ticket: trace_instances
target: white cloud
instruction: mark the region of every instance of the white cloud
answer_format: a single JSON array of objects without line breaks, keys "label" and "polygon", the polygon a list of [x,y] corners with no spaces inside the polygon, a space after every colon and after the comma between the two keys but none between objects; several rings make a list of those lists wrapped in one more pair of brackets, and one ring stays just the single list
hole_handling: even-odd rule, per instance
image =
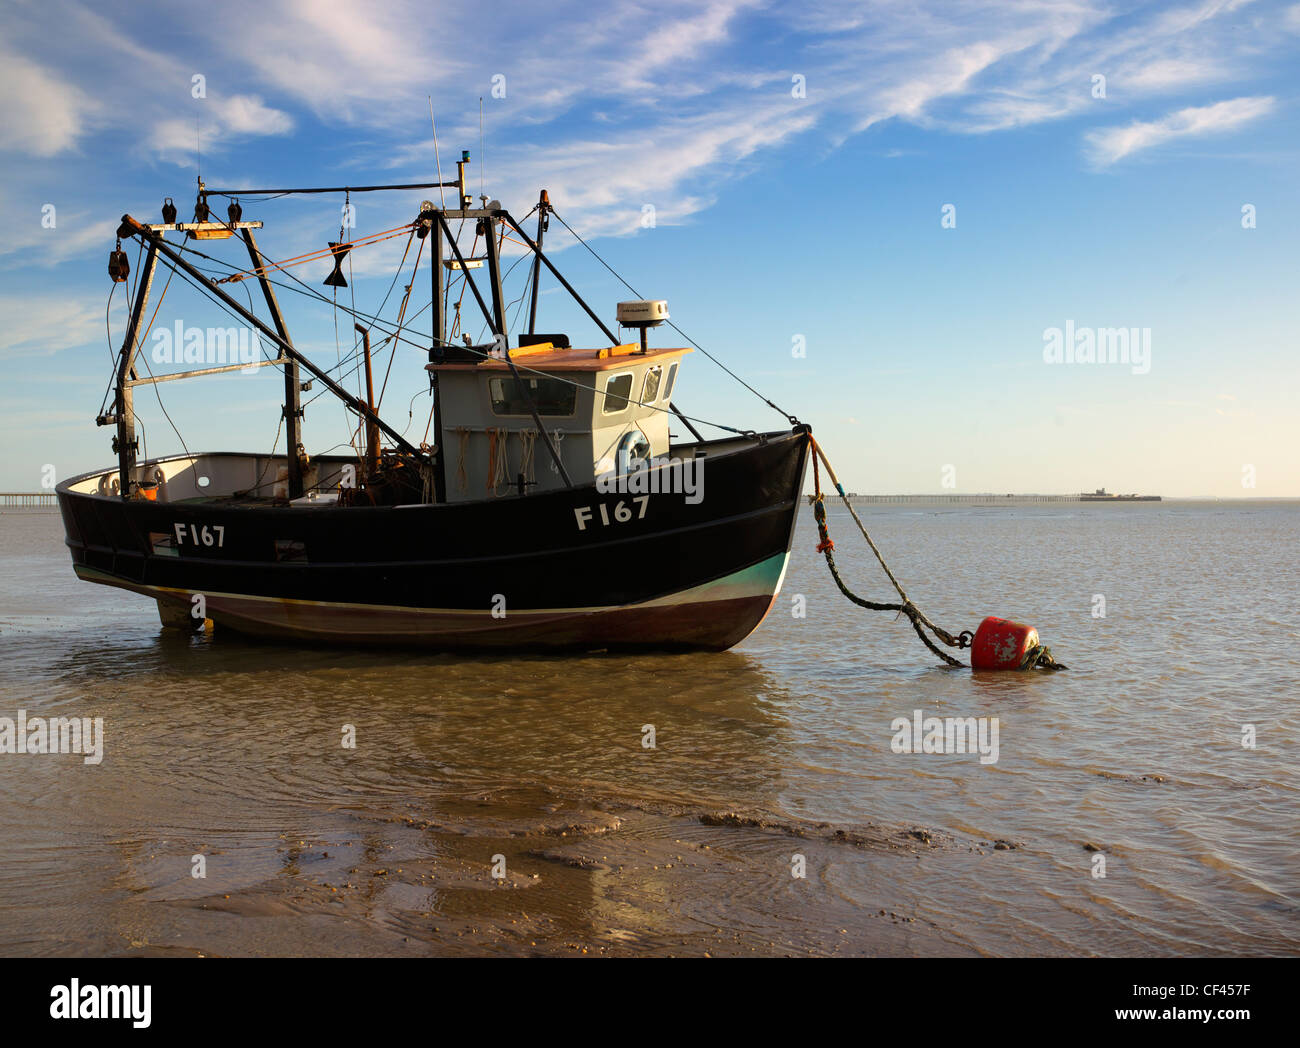
[{"label": "white cloud", "polygon": [[0,66],[4,71],[5,97],[0,109],[0,149],[18,151],[41,157],[50,156],[72,148],[81,132],[86,115],[96,107],[91,98],[67,79],[21,56],[6,49],[0,51]]},{"label": "white cloud", "polygon": [[1092,161],[1099,166],[1107,166],[1133,154],[1179,138],[1231,131],[1272,111],[1275,99],[1269,96],[1232,99],[1206,106],[1185,108],[1154,121],[1136,121],[1128,126],[1096,130],[1085,136]]},{"label": "white cloud", "polygon": [[20,224],[16,223],[6,237],[0,264],[4,269],[25,268],[34,265],[50,265],[74,259],[84,259],[89,251],[101,254],[111,246],[120,220],[99,218],[84,210],[72,211],[55,211],[55,228],[48,228],[35,219]]},{"label": "white cloud", "polygon": [[6,317],[6,323],[0,327],[0,359],[24,356],[49,356],[59,351],[97,342],[107,345],[104,311],[100,308],[88,305],[86,296],[14,294],[0,296],[0,314]]},{"label": "white cloud", "polygon": [[286,112],[266,106],[260,97],[251,95],[235,95],[225,98],[217,96],[197,103],[196,119],[172,118],[159,120],[154,126],[149,139],[150,147],[158,157],[181,166],[193,166],[199,148],[205,154],[219,152],[229,147],[233,139],[265,135],[285,135],[293,129],[295,123]]},{"label": "white cloud", "polygon": [[233,134],[254,135],[284,134],[293,129],[293,122],[287,113],[266,106],[260,97],[249,95],[234,95],[227,98],[218,98],[214,100],[220,122],[226,131]]},{"label": "white cloud", "polygon": [[[348,182],[350,171],[392,170],[395,181],[419,181],[434,175],[426,95],[433,95],[447,175],[460,148],[474,152],[473,182],[486,169],[487,191],[522,212],[545,183],[570,220],[599,235],[635,232],[643,203],[655,204],[658,223],[682,222],[717,198],[723,186],[797,138],[814,153],[896,120],[939,132],[982,134],[1104,112],[1115,123],[1135,103],[1195,86],[1244,81],[1284,45],[1258,34],[1258,19],[1240,15],[1241,4],[1208,0],[1120,13],[1102,0],[1064,0],[956,5],[940,0],[884,0],[859,6],[828,0],[629,0],[612,5],[562,0],[543,6],[519,2],[485,19],[473,8],[432,11],[420,0],[396,0],[370,9],[319,0],[229,0],[217,31],[194,35],[178,16],[127,12],[108,20],[79,0],[43,0],[42,4],[0,6],[0,35],[14,55],[42,55],[43,66],[5,59],[25,103],[6,108],[0,143],[34,157],[82,153],[59,166],[66,198],[92,182],[114,193],[93,155],[126,158],[107,172],[128,186],[144,161],[194,166],[197,145],[237,173],[270,170],[307,134],[341,158],[318,181]],[[1102,164],[1197,128],[1179,125],[1176,114],[1165,121],[1096,131],[1094,149]],[[267,145],[266,164],[248,164],[234,149],[259,136],[281,136],[289,146]],[[10,171],[10,185],[30,179],[29,192],[46,192],[39,170]],[[486,110],[486,156],[477,151],[479,96]],[[191,76],[205,75],[209,97],[191,98]],[[1091,98],[1092,76],[1107,76],[1108,98]],[[807,98],[791,97],[791,76],[806,76]],[[492,98],[493,75],[505,77],[506,98]],[[249,47],[243,27],[256,26],[257,46]],[[387,226],[410,216],[378,215]],[[367,207],[367,221],[389,203]]]},{"label": "white cloud", "polygon": [[1187,87],[1220,79],[1226,75],[1224,69],[1215,59],[1168,58],[1139,64],[1122,77],[1120,85],[1123,89],[1142,93],[1163,91]]}]

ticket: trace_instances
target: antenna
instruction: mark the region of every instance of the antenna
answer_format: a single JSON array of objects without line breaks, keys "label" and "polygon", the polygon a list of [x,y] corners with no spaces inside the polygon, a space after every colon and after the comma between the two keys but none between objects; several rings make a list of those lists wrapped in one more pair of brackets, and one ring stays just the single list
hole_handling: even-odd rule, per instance
[{"label": "antenna", "polygon": [[481,95],[479,99],[480,107],[480,194],[485,200],[484,191],[485,161],[485,144],[484,121],[483,99]]},{"label": "antenna", "polygon": [[434,118],[431,96],[428,96],[435,151],[435,155],[437,166],[437,175],[440,186],[440,202],[443,210],[445,210],[445,192],[441,184],[442,180],[438,142],[436,131],[436,121]]}]

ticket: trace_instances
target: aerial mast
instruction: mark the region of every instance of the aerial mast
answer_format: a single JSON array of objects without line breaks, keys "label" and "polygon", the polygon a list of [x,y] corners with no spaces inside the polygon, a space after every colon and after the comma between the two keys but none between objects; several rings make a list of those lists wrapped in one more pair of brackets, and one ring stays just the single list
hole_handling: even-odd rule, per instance
[{"label": "aerial mast", "polygon": [[535,334],[535,330],[538,301],[540,270],[541,266],[540,251],[543,241],[544,234],[549,226],[550,203],[547,189],[541,189],[538,204],[538,221],[536,237],[538,254],[534,255],[528,332],[529,336]]}]

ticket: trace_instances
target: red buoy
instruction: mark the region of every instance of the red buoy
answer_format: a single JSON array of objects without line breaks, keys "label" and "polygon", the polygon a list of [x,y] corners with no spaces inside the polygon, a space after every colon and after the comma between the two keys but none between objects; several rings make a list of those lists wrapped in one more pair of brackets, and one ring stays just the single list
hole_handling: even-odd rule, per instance
[{"label": "red buoy", "polygon": [[1039,637],[1035,628],[997,617],[989,616],[982,621],[975,633],[971,648],[971,665],[973,670],[1020,670],[1029,656],[1031,650],[1039,646]]}]

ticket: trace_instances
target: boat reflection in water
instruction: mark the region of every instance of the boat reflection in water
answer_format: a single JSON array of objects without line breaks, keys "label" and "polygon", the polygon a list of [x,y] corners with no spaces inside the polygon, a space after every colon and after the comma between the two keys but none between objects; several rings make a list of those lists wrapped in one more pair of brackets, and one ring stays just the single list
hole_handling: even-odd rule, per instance
[{"label": "boat reflection in water", "polygon": [[[130,646],[83,647],[50,671],[71,694],[99,689],[114,754],[95,775],[56,785],[68,802],[29,841],[22,882],[7,885],[16,903],[38,883],[79,914],[83,925],[66,929],[69,940],[93,951],[116,950],[129,940],[141,951],[391,953],[424,947],[443,952],[565,951],[571,942],[594,951],[741,950],[825,938],[820,921],[809,921],[809,900],[827,915],[840,906],[816,880],[788,899],[790,855],[847,850],[821,840],[828,832],[779,816],[790,750],[789,696],[755,659],[739,654],[471,657],[349,650],[310,652],[209,631],[193,636],[166,630]],[[204,855],[204,877],[192,876],[196,855]]]}]

